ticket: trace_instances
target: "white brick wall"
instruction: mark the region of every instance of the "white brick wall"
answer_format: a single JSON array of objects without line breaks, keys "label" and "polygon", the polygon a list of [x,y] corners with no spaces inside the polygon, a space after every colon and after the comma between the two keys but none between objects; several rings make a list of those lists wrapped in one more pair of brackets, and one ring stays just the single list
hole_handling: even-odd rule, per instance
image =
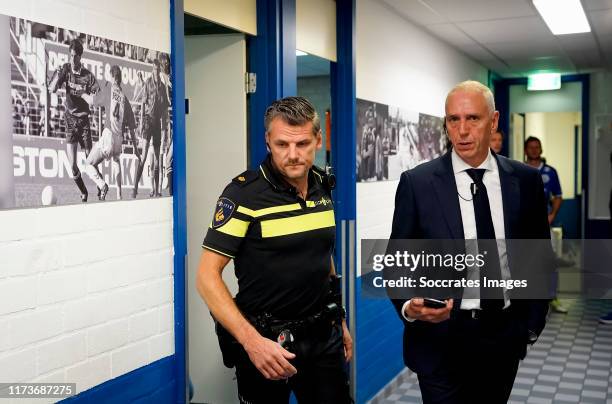
[{"label": "white brick wall", "polygon": [[69,206],[39,209],[0,211],[0,254],[3,258],[0,267],[0,380],[19,382],[34,381],[57,382],[76,382],[80,392],[174,353],[172,242],[172,199],[162,199]]}]

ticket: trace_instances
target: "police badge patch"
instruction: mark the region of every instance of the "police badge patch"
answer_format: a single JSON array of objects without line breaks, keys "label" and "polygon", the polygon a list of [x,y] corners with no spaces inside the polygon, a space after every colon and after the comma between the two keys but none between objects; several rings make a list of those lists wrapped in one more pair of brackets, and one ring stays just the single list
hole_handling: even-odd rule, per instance
[{"label": "police badge patch", "polygon": [[218,228],[222,226],[228,222],[232,215],[235,210],[236,206],[234,202],[227,198],[221,197],[216,204],[215,209],[214,215],[212,223],[212,228]]}]

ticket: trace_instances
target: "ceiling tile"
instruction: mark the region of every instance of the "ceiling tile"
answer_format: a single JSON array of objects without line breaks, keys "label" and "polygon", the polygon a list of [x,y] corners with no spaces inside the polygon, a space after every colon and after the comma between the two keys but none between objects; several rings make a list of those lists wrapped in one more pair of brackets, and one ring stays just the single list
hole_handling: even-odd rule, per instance
[{"label": "ceiling tile", "polygon": [[583,7],[587,10],[596,10],[611,9],[612,7],[612,0],[582,0]]},{"label": "ceiling tile", "polygon": [[472,39],[455,26],[452,24],[433,24],[425,27],[430,31],[436,36],[449,44],[461,47],[467,45],[472,46],[476,44]]},{"label": "ceiling tile", "polygon": [[592,25],[592,29],[599,35],[612,35],[612,8],[607,10],[593,11],[589,12],[589,18]]},{"label": "ceiling tile", "polygon": [[485,1],[479,0],[423,0],[440,14],[446,17],[450,21],[455,22],[476,21],[498,19],[501,17],[507,18],[533,16],[537,15],[535,9],[529,4],[528,0],[489,0]]},{"label": "ceiling tile", "polygon": [[446,22],[446,19],[442,16],[436,13],[428,7],[417,0],[381,0],[390,6],[406,18],[420,25],[426,25]]},{"label": "ceiling tile", "polygon": [[585,50],[581,51],[579,50],[568,52],[567,55],[572,61],[576,65],[587,64],[591,66],[598,65],[602,64],[601,56],[598,50],[596,49],[591,51]]},{"label": "ceiling tile", "polygon": [[481,61],[482,65],[491,70],[503,76],[509,73],[511,68],[498,60],[494,60],[490,59],[491,60],[487,60]]},{"label": "ceiling tile", "polygon": [[597,49],[597,45],[593,36],[592,32],[588,32],[590,33],[585,33],[565,35],[561,35],[557,36],[558,41],[562,49],[567,50],[565,51],[582,50]]},{"label": "ceiling tile", "polygon": [[495,55],[488,50],[481,46],[476,44],[474,45],[466,45],[461,47],[461,51],[474,59],[478,61],[483,61],[494,60]]},{"label": "ceiling tile", "polygon": [[563,56],[563,52],[560,48],[557,42],[554,40],[542,41],[530,41],[527,47],[524,42],[496,43],[486,44],[487,48],[493,52],[498,57],[503,60],[542,57],[559,57]]},{"label": "ceiling tile", "polygon": [[603,35],[598,37],[600,45],[604,51],[612,51],[612,35]]},{"label": "ceiling tile", "polygon": [[457,24],[461,29],[477,41],[486,44],[504,42],[521,42],[525,44],[535,41],[543,41],[552,39],[554,37],[547,27],[539,17],[525,17],[521,18],[502,19],[476,22],[462,23]]}]

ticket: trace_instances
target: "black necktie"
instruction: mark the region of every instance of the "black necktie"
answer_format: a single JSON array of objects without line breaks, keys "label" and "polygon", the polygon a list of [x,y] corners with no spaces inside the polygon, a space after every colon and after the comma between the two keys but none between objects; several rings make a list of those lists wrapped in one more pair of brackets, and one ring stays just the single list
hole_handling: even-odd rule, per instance
[{"label": "black necktie", "polygon": [[501,271],[496,239],[491,213],[487,190],[483,182],[483,177],[486,169],[468,169],[466,172],[474,182],[476,189],[472,188],[473,204],[475,216],[479,253],[487,252],[484,260],[485,264],[480,270],[480,280],[481,284],[480,295],[481,300],[480,305],[483,310],[501,310],[504,306],[504,301],[503,290],[500,288],[482,287],[485,278],[496,281],[501,280]]}]

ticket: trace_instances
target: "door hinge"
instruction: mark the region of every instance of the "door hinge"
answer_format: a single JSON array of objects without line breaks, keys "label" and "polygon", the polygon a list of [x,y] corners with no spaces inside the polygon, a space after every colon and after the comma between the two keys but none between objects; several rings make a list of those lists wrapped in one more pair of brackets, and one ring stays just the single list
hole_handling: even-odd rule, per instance
[{"label": "door hinge", "polygon": [[256,73],[251,73],[247,72],[246,74],[245,72],[245,92],[248,94],[255,93],[256,91]]}]

